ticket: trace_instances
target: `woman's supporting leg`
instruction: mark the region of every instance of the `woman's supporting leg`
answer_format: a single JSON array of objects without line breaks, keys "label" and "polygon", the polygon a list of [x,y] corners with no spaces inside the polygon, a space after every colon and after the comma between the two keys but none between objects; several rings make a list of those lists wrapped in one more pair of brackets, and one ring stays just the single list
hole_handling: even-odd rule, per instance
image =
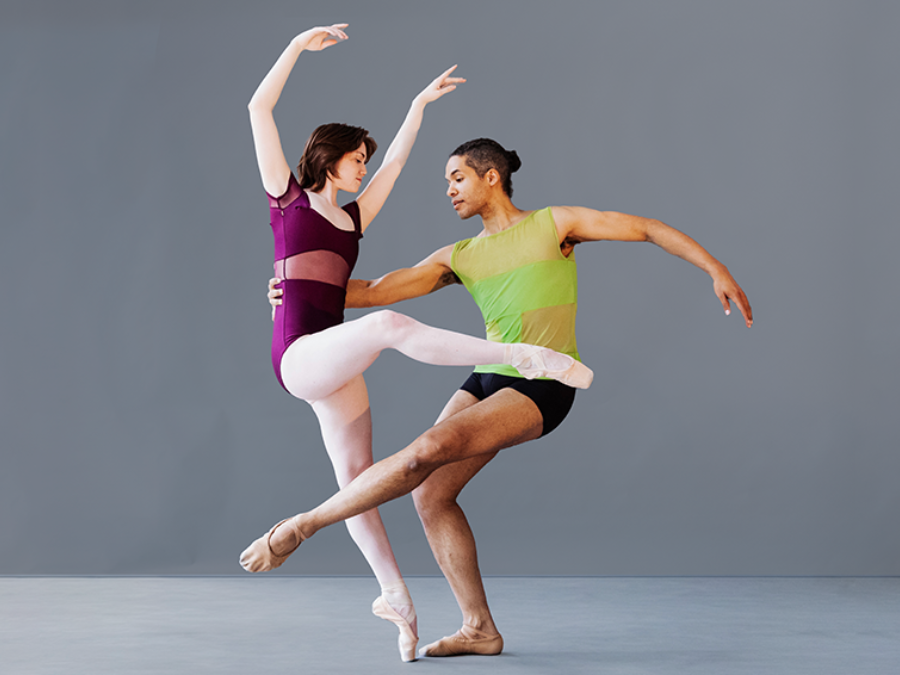
[{"label": "woman's supporting leg", "polygon": [[[327,398],[315,401],[312,406],[319,421],[323,440],[333,466],[338,485],[342,488],[373,464],[371,415],[365,382],[361,374]],[[397,564],[384,525],[376,508],[344,521],[350,534],[376,576],[383,592],[372,607],[376,615],[396,623],[400,631],[399,642],[401,657],[405,662],[416,658],[417,624],[414,606]]]},{"label": "woman's supporting leg", "polygon": [[[325,447],[333,466],[338,485],[342,488],[373,464],[372,447],[372,428],[368,396],[365,381],[361,375],[354,378],[343,387],[326,398],[313,402],[312,407],[318,419]],[[366,559],[379,582],[382,586],[395,583],[402,578],[387,536],[386,530],[376,508],[347,520],[346,524],[352,538]]]},{"label": "woman's supporting leg", "polygon": [[[326,398],[367,369],[384,349],[392,348],[415,360],[435,365],[466,365],[513,364],[520,370],[528,366],[535,348],[527,345],[497,343],[426,325],[397,312],[382,310],[308,336],[293,343],[284,354],[281,366],[282,378],[288,390],[297,397],[310,401]],[[537,348],[547,368],[554,371],[564,371],[575,363],[571,357],[547,349]]]}]

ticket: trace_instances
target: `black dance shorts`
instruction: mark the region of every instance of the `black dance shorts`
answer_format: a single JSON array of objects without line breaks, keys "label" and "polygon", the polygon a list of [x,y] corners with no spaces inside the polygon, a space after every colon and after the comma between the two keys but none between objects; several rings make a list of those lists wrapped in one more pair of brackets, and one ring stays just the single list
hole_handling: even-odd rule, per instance
[{"label": "black dance shorts", "polygon": [[536,404],[541,413],[543,421],[542,437],[548,434],[560,425],[570,411],[574,401],[576,389],[554,380],[533,380],[490,373],[473,372],[460,388],[481,400],[505,388],[511,388],[525,395]]}]

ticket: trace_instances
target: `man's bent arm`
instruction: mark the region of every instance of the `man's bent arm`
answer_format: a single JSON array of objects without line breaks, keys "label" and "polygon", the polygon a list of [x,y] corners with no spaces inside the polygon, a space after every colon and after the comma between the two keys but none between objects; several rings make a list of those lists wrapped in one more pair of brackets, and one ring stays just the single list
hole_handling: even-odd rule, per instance
[{"label": "man's bent arm", "polygon": [[[345,307],[360,308],[389,305],[407,299],[424,296],[448,285],[462,283],[450,267],[453,246],[449,245],[435,252],[414,267],[397,270],[373,281],[349,279],[346,291]],[[275,319],[275,308],[282,304],[283,290],[275,286],[283,280],[273,277],[268,284],[268,297],[272,310],[272,319]]]},{"label": "man's bent arm", "polygon": [[552,211],[561,242],[566,241],[577,243],[589,241],[647,241],[657,245],[667,252],[690,262],[710,275],[714,283],[714,291],[721,302],[726,313],[730,313],[729,299],[735,302],[742,314],[748,327],[753,324],[752,310],[743,291],[723,264],[716,259],[692,238],[658,220],[616,212],[603,212],[580,207],[553,207]]},{"label": "man's bent arm", "polygon": [[352,308],[361,308],[390,305],[405,300],[426,295],[448,285],[461,283],[450,267],[450,260],[453,246],[447,246],[435,252],[414,267],[396,270],[372,281],[352,279],[348,282],[345,307]]}]

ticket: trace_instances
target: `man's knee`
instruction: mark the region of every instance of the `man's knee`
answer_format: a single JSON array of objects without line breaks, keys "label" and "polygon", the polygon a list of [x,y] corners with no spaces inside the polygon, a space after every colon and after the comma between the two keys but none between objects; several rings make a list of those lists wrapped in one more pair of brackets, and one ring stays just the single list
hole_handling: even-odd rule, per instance
[{"label": "man's knee", "polygon": [[445,489],[441,486],[422,484],[413,493],[413,498],[417,514],[427,535],[434,528],[440,528],[445,521],[447,515],[459,509],[457,501],[457,493]]},{"label": "man's knee", "polygon": [[410,449],[407,465],[407,469],[411,471],[427,471],[429,474],[441,466],[454,461],[453,456],[463,443],[463,439],[456,432],[436,427],[426,432],[415,441]]},{"label": "man's knee", "polygon": [[421,521],[425,524],[433,515],[442,511],[448,506],[456,503],[456,494],[448,493],[443,486],[428,479],[417,487],[412,494],[415,507]]}]

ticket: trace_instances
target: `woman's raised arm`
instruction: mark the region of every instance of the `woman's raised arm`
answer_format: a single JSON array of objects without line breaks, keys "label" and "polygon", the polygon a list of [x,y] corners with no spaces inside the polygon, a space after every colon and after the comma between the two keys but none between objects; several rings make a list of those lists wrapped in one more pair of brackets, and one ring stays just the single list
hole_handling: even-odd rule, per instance
[{"label": "woman's raised arm", "polygon": [[392,189],[409,155],[422,122],[424,109],[427,104],[454,90],[457,84],[467,81],[463,78],[449,76],[458,67],[454,65],[429,84],[425,89],[416,96],[402,125],[387,151],[381,166],[357,200],[360,209],[362,230],[365,230],[381,209]]},{"label": "woman's raised arm", "polygon": [[276,197],[280,196],[286,191],[291,170],[284,155],[273,114],[274,107],[278,100],[290,73],[301,51],[319,51],[348,38],[343,29],[349,24],[336,24],[326,27],[317,27],[306,31],[295,37],[281,55],[257,88],[248,106],[258,164],[264,188],[268,193]]}]

